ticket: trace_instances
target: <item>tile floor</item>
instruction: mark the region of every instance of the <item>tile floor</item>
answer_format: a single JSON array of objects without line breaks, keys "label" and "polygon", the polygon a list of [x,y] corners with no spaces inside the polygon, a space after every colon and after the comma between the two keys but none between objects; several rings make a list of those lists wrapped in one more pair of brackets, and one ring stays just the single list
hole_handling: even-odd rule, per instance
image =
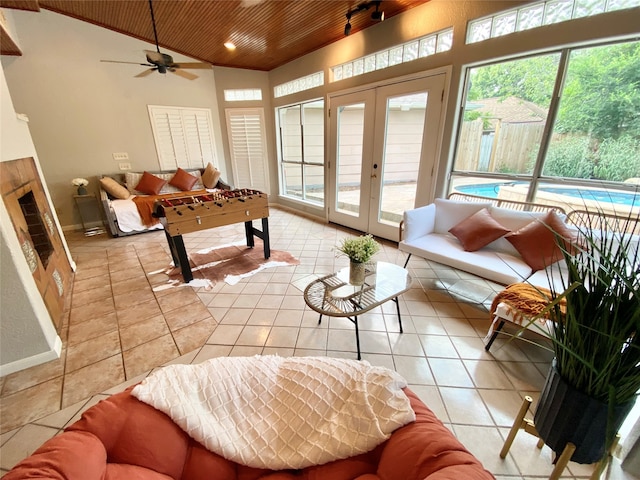
[{"label": "tile floor", "polygon": [[[105,397],[140,381],[154,368],[169,363],[197,363],[214,356],[267,354],[290,355],[324,355],[355,358],[355,336],[349,320],[332,318],[317,325],[318,316],[305,305],[302,294],[305,286],[317,276],[330,273],[347,264],[345,257],[336,257],[334,249],[340,239],[355,232],[275,208],[269,217],[272,248],[290,252],[300,260],[300,265],[267,269],[232,286],[222,282],[209,289],[185,287],[165,288],[170,259],[163,231],[115,239],[102,235],[86,238],[81,232],[66,235],[77,266],[71,301],[62,329],[63,353],[59,360],[0,378],[0,475],[79,417],[81,412]],[[552,469],[550,449],[537,450],[535,438],[523,432],[519,433],[506,460],[497,455],[524,395],[537,399],[551,358],[547,351],[522,341],[498,339],[488,354],[482,345],[489,323],[487,308],[499,286],[414,256],[408,266],[414,279],[412,289],[400,297],[404,333],[400,335],[393,302],[361,317],[361,344],[364,360],[399,371],[423,400],[498,479],[530,479],[548,476]],[[241,224],[184,235],[187,251],[244,240],[244,230]],[[403,265],[405,257],[393,243],[385,242],[376,259]],[[563,478],[587,478],[591,467],[571,463]],[[607,478],[631,479],[615,461]]]}]

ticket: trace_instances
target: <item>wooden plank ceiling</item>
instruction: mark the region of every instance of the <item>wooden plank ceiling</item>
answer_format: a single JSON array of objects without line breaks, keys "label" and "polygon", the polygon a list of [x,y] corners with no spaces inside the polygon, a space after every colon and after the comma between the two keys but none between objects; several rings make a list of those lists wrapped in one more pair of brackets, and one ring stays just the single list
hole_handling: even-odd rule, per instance
[{"label": "wooden plank ceiling", "polygon": [[[166,48],[214,65],[269,71],[290,61],[343,38],[347,12],[364,3],[350,0],[152,0],[160,48]],[[154,43],[154,37],[148,0],[0,0],[0,6],[36,9],[46,9]],[[382,0],[379,6],[387,18],[424,3],[429,0]],[[352,34],[377,23],[370,18],[375,6],[353,15],[351,20]],[[229,40],[237,46],[236,51],[229,51],[222,45]]]}]

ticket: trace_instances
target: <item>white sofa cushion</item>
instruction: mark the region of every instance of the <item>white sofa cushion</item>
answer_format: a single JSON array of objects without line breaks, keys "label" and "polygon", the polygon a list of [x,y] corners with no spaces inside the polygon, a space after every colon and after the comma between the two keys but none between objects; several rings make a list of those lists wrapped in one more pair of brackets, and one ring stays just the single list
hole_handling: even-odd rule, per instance
[{"label": "white sofa cushion", "polygon": [[[533,221],[544,217],[547,212],[538,212],[520,211],[492,206],[489,209],[491,216],[499,223],[513,232],[514,232],[527,225]],[[519,256],[519,253],[511,243],[503,237],[502,237],[488,244],[485,248],[514,255]]]},{"label": "white sofa cushion", "polygon": [[434,230],[435,233],[447,234],[450,229],[465,219],[482,209],[491,207],[491,203],[479,203],[461,202],[445,199],[435,199],[434,203],[436,207]]},{"label": "white sofa cushion", "polygon": [[506,285],[523,281],[532,274],[531,268],[523,261],[521,257],[486,249],[482,249],[472,252],[466,252],[456,238],[448,234],[437,234],[433,233],[411,240],[401,242],[399,248],[403,251],[477,275]]},{"label": "white sofa cushion", "polygon": [[426,206],[416,208],[411,210],[405,211],[403,215],[404,231],[404,240],[409,241],[434,232],[436,208],[434,204],[431,204]]}]

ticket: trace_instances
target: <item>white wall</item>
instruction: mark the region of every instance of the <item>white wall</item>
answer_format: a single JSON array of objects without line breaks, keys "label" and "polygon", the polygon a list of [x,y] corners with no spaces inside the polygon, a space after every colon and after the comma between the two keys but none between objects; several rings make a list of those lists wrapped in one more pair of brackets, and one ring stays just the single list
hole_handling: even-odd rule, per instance
[{"label": "white wall", "polygon": [[[0,376],[59,357],[62,345],[38,290],[21,249],[4,202],[0,200]],[[34,145],[31,138],[27,123],[17,118],[5,78],[3,70],[0,70],[0,161],[4,162],[28,157],[33,157],[38,162]]]},{"label": "white wall", "polygon": [[[127,152],[133,170],[159,170],[159,165],[147,109],[148,104],[208,108],[212,110],[217,156],[223,175],[227,178],[213,70],[193,70],[200,78],[190,81],[170,73],[163,75],[157,73],[141,78],[133,78],[147,67],[136,65],[104,63],[100,59],[145,63],[144,49],[156,50],[154,45],[46,10],[38,12],[12,11],[23,55],[19,57],[2,57],[6,78],[17,111],[29,117],[31,130],[39,155],[43,171],[62,225],[79,225],[80,219],[73,203],[71,179],[81,176],[90,180],[89,191],[98,190],[97,175],[119,172],[118,161],[111,156],[115,152]],[[188,58],[166,50],[177,62]]]}]

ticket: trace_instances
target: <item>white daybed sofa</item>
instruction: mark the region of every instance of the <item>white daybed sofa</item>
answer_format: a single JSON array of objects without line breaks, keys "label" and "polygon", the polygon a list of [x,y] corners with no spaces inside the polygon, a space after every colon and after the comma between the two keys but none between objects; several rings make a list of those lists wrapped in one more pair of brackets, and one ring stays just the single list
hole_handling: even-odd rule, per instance
[{"label": "white daybed sofa", "polygon": [[[164,228],[161,223],[150,226],[145,226],[140,216],[136,205],[132,200],[134,196],[145,195],[135,189],[144,172],[127,172],[118,174],[104,175],[100,176],[100,199],[103,206],[108,227],[113,237],[119,237],[151,231]],[[194,191],[205,190],[213,190],[206,187],[203,181],[206,169],[189,169],[184,170],[198,179],[190,189]],[[151,174],[169,182],[174,176],[177,171],[150,171]],[[160,194],[181,192],[182,190],[167,183],[158,193]],[[232,187],[217,177],[215,180],[213,189],[231,189]],[[125,193],[124,195],[117,195],[119,185]],[[184,191],[185,195],[189,195],[189,191]],[[109,180],[108,184],[104,180]]]}]

